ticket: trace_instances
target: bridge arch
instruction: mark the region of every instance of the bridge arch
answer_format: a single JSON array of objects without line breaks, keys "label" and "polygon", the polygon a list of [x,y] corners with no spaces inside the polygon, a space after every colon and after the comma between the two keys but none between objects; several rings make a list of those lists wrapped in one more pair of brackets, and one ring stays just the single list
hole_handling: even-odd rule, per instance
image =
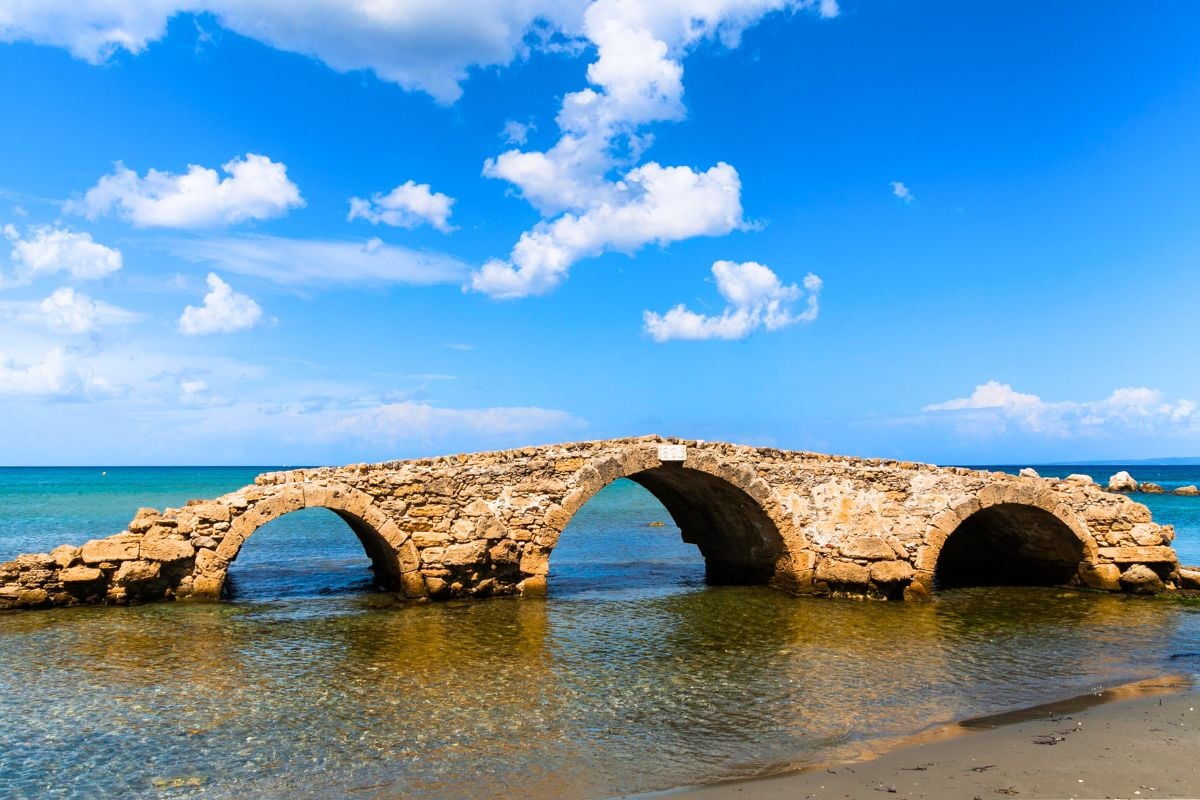
[{"label": "bridge arch", "polygon": [[1051,491],[1011,485],[994,485],[956,504],[935,519],[916,558],[916,580],[925,591],[975,586],[1022,585],[1077,585],[1081,583],[1081,569],[1097,563],[1097,543],[1084,522]]},{"label": "bridge arch", "polygon": [[567,483],[574,486],[546,516],[545,532],[529,545],[521,562],[523,593],[538,594],[545,592],[550,556],[568,522],[599,490],[624,477],[644,487],[663,505],[680,530],[683,541],[696,545],[705,561],[706,577],[710,583],[729,585],[768,584],[795,591],[799,590],[792,565],[793,557],[806,548],[805,541],[769,485],[750,468],[729,463],[709,453],[690,453],[684,462],[660,461],[655,450],[639,448],[593,460],[578,469]]},{"label": "bridge arch", "polygon": [[229,568],[248,538],[261,527],[290,513],[309,508],[322,508],[332,512],[345,522],[358,538],[370,560],[377,581],[386,589],[414,596],[424,596],[424,580],[416,570],[418,559],[414,545],[389,516],[375,505],[371,496],[359,490],[332,482],[316,483],[297,482],[262,487],[263,494],[244,509],[232,511],[229,529],[217,548],[214,557],[205,561],[197,560],[193,595],[216,600],[221,596]]}]

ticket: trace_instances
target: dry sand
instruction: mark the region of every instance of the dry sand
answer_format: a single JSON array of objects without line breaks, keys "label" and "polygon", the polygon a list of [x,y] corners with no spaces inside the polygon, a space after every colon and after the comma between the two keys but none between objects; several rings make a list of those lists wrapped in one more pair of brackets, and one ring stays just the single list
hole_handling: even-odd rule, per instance
[{"label": "dry sand", "polygon": [[881,800],[892,797],[958,800],[1020,798],[1200,798],[1200,696],[1188,676],[1174,676],[1022,711],[960,723],[882,745],[878,757],[857,763],[830,765],[788,774],[663,793],[660,797],[712,800],[823,799]]}]

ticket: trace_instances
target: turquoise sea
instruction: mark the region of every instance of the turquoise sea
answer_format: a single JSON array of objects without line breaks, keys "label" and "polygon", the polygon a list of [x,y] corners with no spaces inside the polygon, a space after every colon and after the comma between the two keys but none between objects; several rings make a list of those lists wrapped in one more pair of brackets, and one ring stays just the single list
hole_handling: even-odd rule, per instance
[{"label": "turquoise sea", "polygon": [[[0,616],[0,798],[146,797],[446,798],[509,794],[528,797],[600,798],[764,773],[852,754],[881,737],[908,734],[938,723],[1040,703],[1163,673],[1193,673],[1200,664],[1200,603],[1171,599],[1119,597],[1057,589],[968,589],[945,592],[929,603],[895,604],[796,598],[762,587],[706,587],[699,552],[681,542],[663,507],[637,485],[621,480],[596,496],[572,521],[551,561],[551,596],[545,600],[506,599],[403,605],[372,591],[367,559],[345,523],[322,509],[298,512],[265,526],[247,543],[231,571],[232,599],[223,603],[63,609]],[[115,533],[143,506],[179,505],[191,497],[213,497],[252,481],[263,468],[95,468],[0,468],[0,559]],[[1138,495],[1160,522],[1175,523],[1182,561],[1200,565],[1200,498]],[[1134,476],[1170,487],[1200,482],[1200,467],[1128,467]],[[1086,471],[1103,481],[1120,467],[1038,468],[1044,476]]]}]

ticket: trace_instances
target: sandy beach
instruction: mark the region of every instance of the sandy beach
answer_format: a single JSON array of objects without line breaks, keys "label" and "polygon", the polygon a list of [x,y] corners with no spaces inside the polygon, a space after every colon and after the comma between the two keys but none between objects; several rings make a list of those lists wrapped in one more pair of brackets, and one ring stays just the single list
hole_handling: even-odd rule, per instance
[{"label": "sandy beach", "polygon": [[1200,798],[1200,694],[1188,676],[1171,676],[1016,712],[949,725],[879,746],[876,757],[854,763],[832,764],[777,776],[663,793],[654,796],[714,800],[765,800],[769,798],[843,798],[876,800],[882,796],[939,800],[1006,797],[1039,798]]}]

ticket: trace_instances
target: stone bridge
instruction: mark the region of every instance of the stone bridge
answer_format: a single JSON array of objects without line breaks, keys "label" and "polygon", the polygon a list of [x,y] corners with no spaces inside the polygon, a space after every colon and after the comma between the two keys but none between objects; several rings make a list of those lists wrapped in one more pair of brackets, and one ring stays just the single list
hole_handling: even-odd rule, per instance
[{"label": "stone bridge", "polygon": [[248,538],[263,525],[297,509],[328,508],[346,521],[362,543],[381,587],[413,599],[546,593],[552,551],[573,514],[603,487],[622,477],[638,482],[663,503],[686,541],[696,545],[705,559],[708,581],[717,584],[768,584],[795,593],[895,599],[921,599],[937,589],[973,585],[1070,585],[1110,591],[1158,592],[1200,576],[1178,567],[1171,526],[1155,524],[1147,507],[1082,480],[1064,481],[886,460],[872,460],[657,437],[644,437],[263,474],[251,485],[221,497],[162,511],[140,509],[125,531],[75,547],[67,545],[0,565],[0,608],[221,597],[227,571]]}]

